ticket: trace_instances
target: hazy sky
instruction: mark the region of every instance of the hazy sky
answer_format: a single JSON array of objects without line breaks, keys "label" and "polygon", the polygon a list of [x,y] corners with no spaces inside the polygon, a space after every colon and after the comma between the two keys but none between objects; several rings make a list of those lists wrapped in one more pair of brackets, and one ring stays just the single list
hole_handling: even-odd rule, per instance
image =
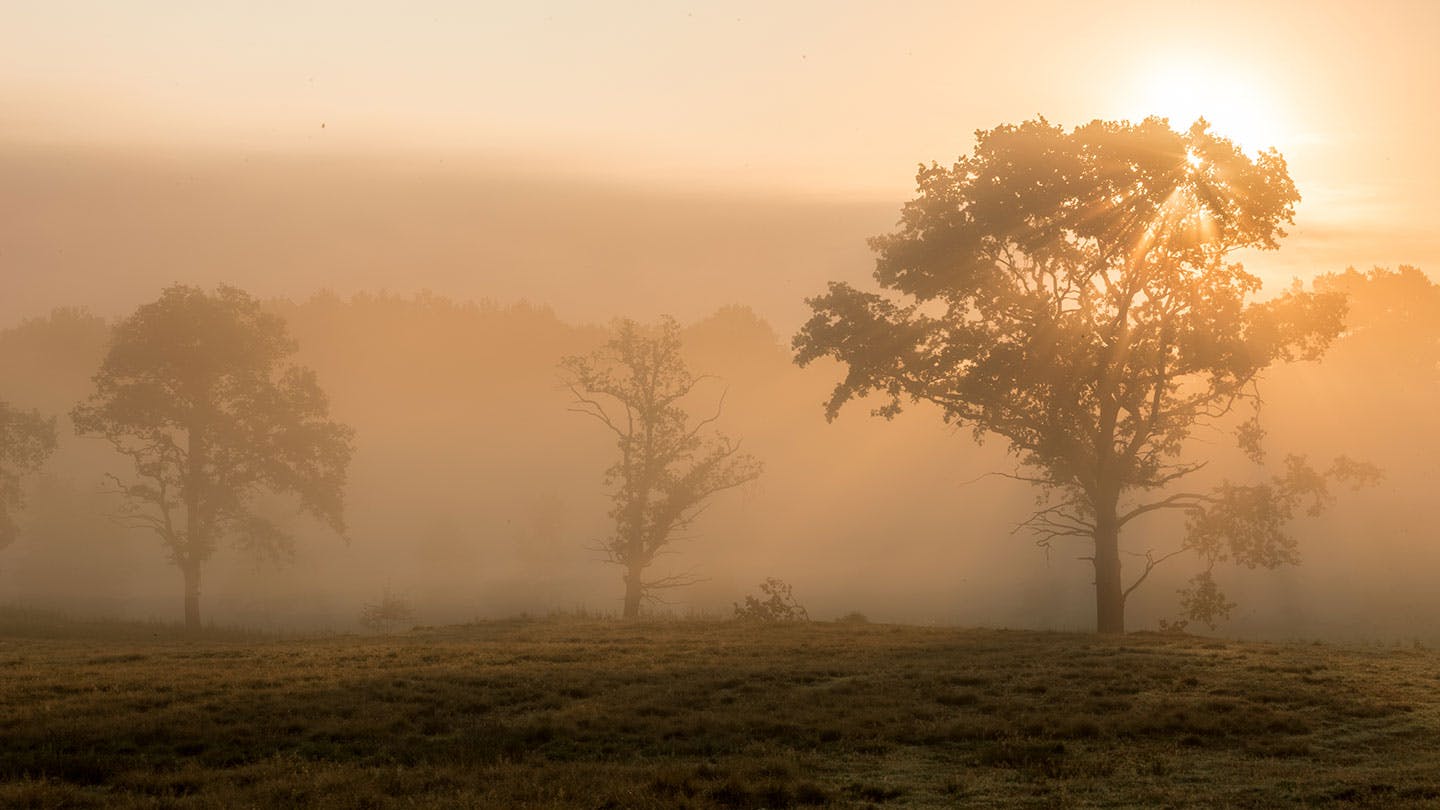
[{"label": "hazy sky", "polygon": [[[874,264],[863,240],[888,228],[912,191],[916,164],[970,152],[974,131],[1042,115],[1061,125],[1163,114],[1181,129],[1201,114],[1247,149],[1279,147],[1305,200],[1280,252],[1243,258],[1270,286],[1354,266],[1416,264],[1440,278],[1440,0],[1306,0],[1302,2],[784,2],[366,2],[362,0],[0,0],[0,329],[68,304],[119,317],[172,283],[234,283],[263,298],[384,290],[543,303],[568,323],[669,312],[689,323],[733,302],[752,306],[787,342],[828,280],[863,281]],[[757,566],[716,582],[713,603],[722,606],[792,553],[833,573],[834,610],[857,609],[855,589],[934,580],[937,606],[974,598],[972,616],[1060,616],[1080,605],[1090,576],[1067,550],[1050,567],[1027,542],[993,543],[1030,504],[1029,491],[959,487],[997,463],[927,417],[901,428],[855,414],[826,426],[817,407],[833,380],[825,367],[796,372],[779,349],[749,372],[717,338],[713,370],[737,382],[724,419],[771,465],[757,493],[730,501],[732,523],[713,524],[711,554]],[[338,405],[366,415],[355,499],[372,549],[442,548],[459,529],[416,524],[415,516],[522,520],[533,493],[570,490],[576,530],[603,525],[602,456],[569,437],[605,438],[565,412],[552,359],[591,332],[550,324],[535,343],[506,344],[502,313],[449,320],[385,299],[335,321],[322,301],[296,323]],[[1435,484],[1434,457],[1408,427],[1433,421],[1346,385],[1296,377],[1270,423],[1398,471],[1371,506],[1334,525],[1301,574],[1334,601],[1277,590],[1282,608],[1354,616],[1358,635],[1381,576],[1390,614],[1434,634],[1429,567],[1440,547],[1407,517]],[[81,357],[63,379],[45,367],[0,385],[0,399],[29,397],[26,379],[83,387],[93,364]],[[472,598],[483,558],[467,569],[435,551],[432,562]],[[1359,424],[1375,429],[1375,455],[1349,443]],[[1358,579],[1348,563],[1364,556],[1380,573]],[[486,542],[513,543],[512,530],[495,522]],[[44,410],[61,414],[75,398],[67,391]],[[101,556],[90,562],[97,581],[112,575]],[[1344,550],[1343,539],[1359,536],[1371,551]],[[1362,404],[1314,408],[1343,394]]]},{"label": "hazy sky", "polygon": [[[16,143],[165,151],[415,154],[507,161],[518,168],[584,172],[653,186],[723,187],[899,202],[910,196],[915,163],[968,152],[974,130],[1042,114],[1061,124],[1160,113],[1182,122],[1203,114],[1247,147],[1279,146],[1305,199],[1283,270],[1300,275],[1311,258],[1367,264],[1416,263],[1435,273],[1440,257],[1433,224],[1440,214],[1440,161],[1433,138],[1440,122],[1440,2],[1113,3],[583,2],[206,2],[7,0],[0,7],[0,138]],[[1337,242],[1358,248],[1332,257]]]}]

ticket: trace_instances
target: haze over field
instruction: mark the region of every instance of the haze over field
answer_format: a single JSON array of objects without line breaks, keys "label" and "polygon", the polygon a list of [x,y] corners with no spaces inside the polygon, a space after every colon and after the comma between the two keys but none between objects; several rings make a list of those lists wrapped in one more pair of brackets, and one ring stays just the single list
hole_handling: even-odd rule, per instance
[{"label": "haze over field", "polygon": [[1440,159],[1430,136],[1440,123],[1433,97],[1440,58],[1431,46],[1440,11],[1429,2],[1389,2],[1361,11],[1349,2],[1084,5],[905,3],[896,8],[824,3],[637,4],[624,10],[567,2],[507,6],[437,1],[398,16],[375,4],[316,2],[281,9],[241,4],[22,2],[0,9],[0,235],[7,280],[0,325],[75,303],[120,316],[169,282],[241,282],[258,295],[302,298],[323,287],[343,294],[376,289],[550,304],[566,319],[600,321],[622,314],[699,317],[715,305],[742,300],[786,333],[802,320],[802,299],[830,278],[862,278],[871,268],[862,240],[889,228],[912,189],[916,163],[948,162],[969,151],[973,130],[1043,115],[1060,124],[1163,114],[1181,128],[1202,115],[1248,149],[1280,148],[1304,197],[1284,251],[1250,258],[1271,288],[1348,266],[1440,266],[1440,244],[1433,227]]},{"label": "haze over field", "polygon": [[[1092,552],[1072,537],[1042,549],[1014,527],[1036,510],[1034,487],[987,474],[1021,469],[1004,438],[946,424],[933,399],[887,421],[867,415],[884,397],[849,406],[828,424],[823,403],[856,360],[851,341],[809,331],[818,361],[798,369],[790,343],[831,281],[870,290],[877,257],[865,240],[895,230],[921,164],[947,166],[976,147],[976,132],[1043,117],[1065,134],[1090,122],[1165,117],[1181,138],[1201,116],[1244,162],[1278,150],[1300,195],[1277,250],[1260,250],[1265,233],[1226,248],[1262,281],[1261,302],[1292,289],[1349,296],[1348,320],[1325,335],[1325,359],[1270,366],[1257,376],[1268,456],[1257,468],[1231,437],[1251,411],[1228,411],[1165,449],[1208,462],[1195,480],[1265,487],[1289,453],[1372,462],[1385,477],[1357,491],[1337,485],[1322,515],[1294,515],[1300,565],[1251,566],[1237,556],[1213,569],[1236,606],[1222,632],[1256,636],[1440,640],[1440,534],[1426,510],[1440,478],[1440,286],[1438,109],[1440,5],[1426,2],[1184,5],[858,4],[589,5],[432,3],[402,18],[372,4],[9,3],[0,12],[0,401],[57,420],[58,450],[25,483],[17,540],[0,550],[0,602],[127,618],[179,618],[180,578],[149,533],[117,525],[110,478],[136,469],[91,431],[77,438],[71,409],[91,397],[116,324],[175,285],[239,287],[285,323],[337,422],[354,429],[342,536],[295,512],[289,496],[259,495],[255,509],[298,533],[293,559],[274,560],[220,543],[202,585],[207,622],[353,630],[362,606],[388,590],[404,595],[424,624],[560,610],[620,611],[621,573],[594,547],[616,531],[615,437],[574,409],[578,394],[561,358],[593,356],[616,332],[611,319],[676,317],[687,367],[703,379],[682,404],[698,420],[725,402],[713,425],[765,466],[759,477],[720,492],[654,566],[699,581],[666,594],[670,611],[725,616],[766,577],[781,577],[817,619],[858,611],[880,621],[1070,629],[1094,627]],[[1131,630],[1173,621],[1195,564],[1159,567],[1128,603]],[[1175,513],[1125,530],[1125,577],[1182,542],[1187,516]],[[830,313],[878,346],[888,339],[840,301]],[[1175,153],[1192,186],[1209,158],[1189,146]],[[916,357],[904,354],[891,381],[908,395]],[[1194,213],[1206,239],[1234,222]]]}]

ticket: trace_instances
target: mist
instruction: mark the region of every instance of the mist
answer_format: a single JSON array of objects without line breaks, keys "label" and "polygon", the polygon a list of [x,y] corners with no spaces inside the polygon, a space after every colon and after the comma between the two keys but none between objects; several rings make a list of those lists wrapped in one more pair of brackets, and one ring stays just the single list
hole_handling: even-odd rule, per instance
[{"label": "mist", "polygon": [[1432,511],[1440,480],[1440,104],[1440,2],[1053,3],[496,3],[204,3],[5,0],[0,23],[0,807],[136,806],[613,808],[1430,806],[1440,801],[1440,537]]},{"label": "mist", "polygon": [[[356,631],[361,608],[388,591],[403,595],[424,625],[555,613],[616,614],[622,573],[593,548],[613,527],[604,473],[616,455],[611,437],[575,412],[556,367],[561,357],[590,352],[607,338],[607,322],[564,319],[548,305],[377,291],[268,299],[265,310],[282,317],[299,348],[297,362],[315,371],[336,419],[354,428],[356,450],[345,495],[349,532],[341,539],[278,501],[266,508],[300,533],[292,558],[266,559],[223,545],[207,567],[203,591],[207,622],[281,630]],[[827,424],[822,405],[842,372],[836,363],[795,366],[784,334],[739,298],[684,321],[682,333],[686,364],[708,376],[691,400],[697,414],[725,395],[718,426],[765,464],[761,478],[720,496],[656,570],[694,573],[697,584],[667,593],[660,615],[723,618],[766,577],[781,577],[816,619],[859,612],[876,622],[1083,630],[1094,620],[1085,544],[1038,546],[1015,526],[1035,510],[1032,486],[989,474],[1019,469],[1001,441],[975,442],[969,430],[944,425],[937,408],[913,407],[892,420],[870,417],[863,402]],[[1382,485],[1342,496],[1321,516],[1296,522],[1301,564],[1272,570],[1227,566],[1217,574],[1238,606],[1223,632],[1244,637],[1385,640],[1438,638],[1432,618],[1440,607],[1431,577],[1440,556],[1425,510],[1440,471],[1435,455],[1435,326],[1440,290],[1416,269],[1372,278],[1355,273],[1331,279],[1351,295],[1350,326],[1322,362],[1277,366],[1261,384],[1271,452],[1355,456],[1384,469]],[[125,474],[127,461],[94,439],[75,438],[64,415],[89,393],[115,319],[69,307],[33,316],[0,334],[0,374],[12,405],[60,416],[60,449],[28,487],[20,539],[0,555],[0,591],[9,603],[81,615],[168,620],[178,615],[180,582],[150,533],[117,526],[115,496],[102,494],[104,473]],[[1145,630],[1176,614],[1176,592],[1194,569],[1179,561],[1156,573],[1130,604],[1131,626]],[[1213,460],[1203,474],[1210,481],[1257,476],[1226,434],[1197,434],[1195,451]],[[1136,552],[1178,544],[1180,521],[1159,519],[1141,525],[1129,547]],[[140,281],[125,293],[140,298],[157,293]]]},{"label": "mist", "polygon": [[863,239],[891,225],[897,204],[889,197],[832,192],[730,190],[699,184],[618,179],[600,172],[565,171],[530,159],[397,151],[308,153],[269,149],[153,149],[0,142],[0,203],[6,294],[0,301],[0,324],[10,326],[62,306],[84,306],[109,319],[125,315],[169,283],[235,284],[258,296],[305,300],[317,292],[418,294],[427,290],[460,301],[533,302],[574,323],[603,323],[614,316],[652,318],[663,312],[695,321],[727,302],[741,301],[788,330],[804,316],[803,299],[834,277],[864,277],[869,258]]},{"label": "mist", "polygon": [[[116,324],[172,284],[240,287],[282,320],[339,422],[355,431],[342,537],[297,516],[285,498],[261,505],[300,537],[291,554],[253,556],[222,543],[203,579],[207,621],[286,630],[355,630],[362,606],[388,592],[404,595],[424,624],[558,613],[615,614],[622,576],[595,548],[611,532],[613,438],[575,412],[558,363],[601,346],[617,319],[680,319],[688,369],[707,378],[684,404],[698,418],[724,396],[716,426],[764,465],[762,477],[719,496],[656,566],[697,580],[654,606],[661,614],[725,617],[767,577],[783,578],[815,618],[857,613],[896,623],[1082,630],[1093,623],[1092,574],[1084,542],[1039,544],[1019,526],[1038,506],[1003,438],[949,424],[935,405],[913,405],[889,420],[867,414],[884,402],[852,404],[830,423],[823,408],[845,367],[829,360],[796,367],[792,338],[830,282],[866,282],[877,262],[866,239],[894,229],[903,194],[734,189],[677,177],[625,177],[568,163],[429,151],[303,151],[284,148],[92,146],[57,141],[0,147],[1,400],[58,420],[59,451],[25,484],[20,539],[0,552],[0,601],[108,617],[173,619],[180,579],[148,533],[118,526],[106,476],[127,474],[127,459],[72,429],[68,414],[90,394]],[[1440,638],[1440,600],[1428,576],[1440,559],[1424,507],[1437,482],[1437,286],[1403,257],[1434,257],[1430,240],[1375,236],[1360,224],[1315,227],[1303,217],[1282,250],[1238,253],[1267,285],[1260,297],[1283,295],[1291,274],[1349,296],[1349,320],[1323,359],[1272,366],[1258,383],[1270,458],[1349,455],[1385,471],[1381,485],[1340,494],[1322,515],[1295,520],[1299,564],[1270,569],[1225,564],[1218,574],[1237,606],[1224,632],[1263,638]],[[1190,436],[1184,453],[1206,461],[1201,483],[1264,480],[1233,443],[1238,413]],[[1181,559],[1155,571],[1127,603],[1134,628],[1155,628],[1176,616],[1176,593],[1195,569]],[[1181,543],[1185,520],[1151,516],[1128,531],[1128,571]]]}]

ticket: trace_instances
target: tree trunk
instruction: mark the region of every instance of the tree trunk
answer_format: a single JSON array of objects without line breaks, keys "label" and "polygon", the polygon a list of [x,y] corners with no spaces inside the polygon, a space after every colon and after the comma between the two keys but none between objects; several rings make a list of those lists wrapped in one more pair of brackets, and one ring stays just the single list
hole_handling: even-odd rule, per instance
[{"label": "tree trunk", "polygon": [[188,443],[186,460],[188,471],[184,492],[186,511],[185,539],[180,563],[185,585],[185,618],[187,630],[196,631],[201,628],[199,605],[200,565],[204,536],[200,500],[203,479],[204,443],[201,428],[196,424],[190,424],[188,431]]},{"label": "tree trunk", "polygon": [[624,578],[626,588],[623,618],[634,618],[638,616],[641,601],[643,594],[643,586],[641,576],[643,568],[637,566],[630,566]]},{"label": "tree trunk", "polygon": [[200,567],[197,561],[196,563],[181,563],[181,568],[184,579],[184,600],[185,622],[187,630],[199,630],[201,625],[199,601],[200,595]]},{"label": "tree trunk", "polygon": [[1124,614],[1125,600],[1121,582],[1121,566],[1119,552],[1119,532],[1118,521],[1112,508],[1109,513],[1098,515],[1094,534],[1095,548],[1094,559],[1097,619],[1096,632],[1103,634],[1121,634],[1125,632]]}]

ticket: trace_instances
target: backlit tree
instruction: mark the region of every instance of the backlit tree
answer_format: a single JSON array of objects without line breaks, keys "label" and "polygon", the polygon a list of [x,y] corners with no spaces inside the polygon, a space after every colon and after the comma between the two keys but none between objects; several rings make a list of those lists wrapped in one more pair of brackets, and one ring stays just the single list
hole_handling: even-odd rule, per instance
[{"label": "backlit tree", "polygon": [[620,459],[607,471],[606,482],[612,489],[614,533],[599,544],[609,561],[624,568],[624,617],[637,616],[643,600],[657,598],[657,591],[693,583],[693,577],[681,575],[644,579],[646,570],[685,530],[691,527],[714,495],[758,478],[762,465],[731,440],[709,429],[719,417],[723,396],[709,417],[691,419],[685,401],[705,378],[692,376],[682,359],[679,325],[666,317],[653,327],[626,320],[617,323],[608,342],[589,355],[566,357],[560,365],[573,399],[572,410],[598,420],[615,438]]},{"label": "backlit tree", "polygon": [[[908,402],[933,402],[949,421],[1004,440],[1020,465],[1014,476],[1042,487],[1049,499],[1026,523],[1044,544],[1072,536],[1092,543],[1098,631],[1123,633],[1125,599],[1159,563],[1178,554],[1195,553],[1207,564],[1187,599],[1198,619],[1213,618],[1227,606],[1207,574],[1217,561],[1266,566],[1295,561],[1294,542],[1284,529],[1297,510],[1326,504],[1330,481],[1367,479],[1374,471],[1343,459],[1322,473],[1295,457],[1262,483],[1189,491],[1180,489],[1206,462],[1187,453],[1186,439],[1200,426],[1219,424],[1243,402],[1256,402],[1259,375],[1274,362],[1318,358],[1342,327],[1343,299],[1294,289],[1268,301],[1253,302],[1261,281],[1232,258],[1239,249],[1276,249],[1299,198],[1281,155],[1272,150],[1251,157],[1199,121],[1186,132],[1175,132],[1163,118],[1136,123],[1099,121],[1067,131],[1041,119],[978,133],[976,148],[950,167],[920,167],[917,197],[905,205],[897,232],[875,238],[877,292],[837,283],[809,302],[815,312],[793,341],[800,365],[831,356],[847,369],[826,406],[829,419],[854,397],[879,395],[875,414],[891,418]],[[1128,581],[1122,580],[1121,532],[1144,515],[1178,509],[1187,515],[1188,532],[1167,551],[1143,553],[1143,569]],[[1238,440],[1257,461],[1263,432],[1254,420],[1243,421]]]},{"label": "backlit tree", "polygon": [[352,430],[329,419],[327,399],[311,371],[288,362],[296,348],[281,319],[264,311],[258,302],[239,289],[222,285],[213,293],[177,284],[119,324],[95,380],[96,392],[71,414],[79,434],[101,437],[133,463],[133,477],[109,476],[124,503],[119,519],[126,525],[153,531],[183,576],[186,626],[200,627],[200,569],[224,539],[265,555],[286,556],[293,546],[293,535],[255,509],[256,498],[267,493],[292,497],[303,510],[343,534],[342,495],[352,451]]}]

